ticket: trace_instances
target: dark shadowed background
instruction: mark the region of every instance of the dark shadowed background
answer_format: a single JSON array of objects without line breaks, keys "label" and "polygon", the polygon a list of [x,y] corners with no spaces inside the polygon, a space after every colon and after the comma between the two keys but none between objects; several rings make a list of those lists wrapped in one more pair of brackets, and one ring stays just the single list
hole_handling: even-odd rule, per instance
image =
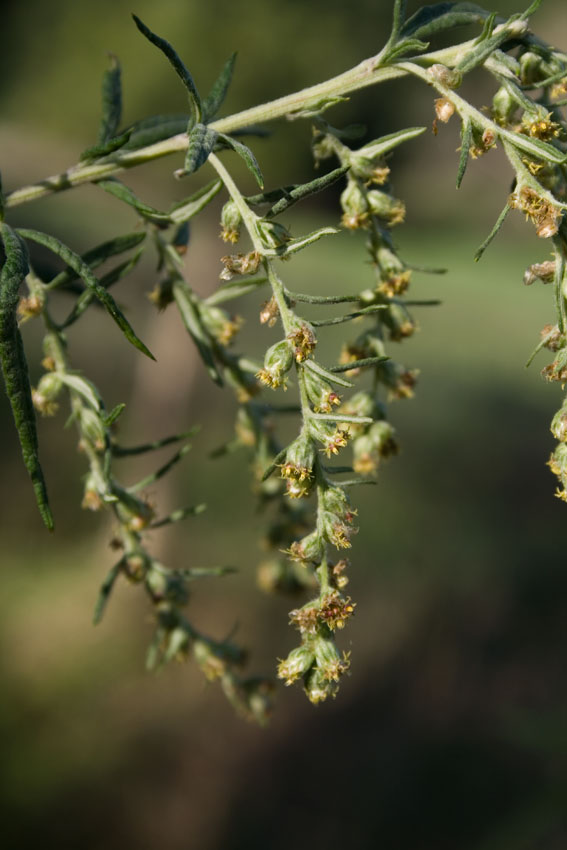
[{"label": "dark shadowed background", "polygon": [[[412,296],[443,299],[443,306],[419,312],[420,333],[393,355],[421,371],[416,399],[393,404],[389,415],[398,430],[404,452],[381,470],[378,486],[353,493],[362,529],[353,546],[350,590],[359,607],[340,644],[353,652],[352,672],[335,701],[313,709],[298,688],[279,689],[272,725],[261,731],[234,717],[217,687],[207,686],[193,665],[173,665],[157,676],[144,672],[144,652],[152,627],[145,601],[135,588],[119,586],[102,625],[93,629],[90,615],[99,584],[112,561],[109,520],[79,509],[84,464],[63,414],[40,424],[41,447],[58,529],[49,539],[40,526],[4,396],[0,399],[2,586],[0,609],[3,692],[0,708],[3,844],[9,848],[56,847],[86,850],[306,850],[313,846],[410,850],[563,850],[567,845],[567,735],[565,505],[553,497],[555,483],[545,464],[554,443],[547,426],[562,396],[539,377],[546,355],[523,368],[544,324],[553,320],[552,292],[541,285],[521,286],[525,265],[549,258],[549,249],[518,216],[512,217],[478,266],[472,259],[506,200],[512,178],[499,150],[472,164],[458,193],[454,190],[459,129],[454,122],[401,148],[391,161],[395,193],[407,202],[407,223],[394,234],[403,255],[410,263],[448,267],[442,278],[415,274]],[[75,364],[98,385],[108,407],[125,400],[124,442],[142,441],[202,423],[185,466],[154,493],[164,509],[206,500],[208,512],[156,538],[155,551],[172,566],[233,562],[239,574],[196,584],[189,613],[197,626],[221,638],[230,632],[251,649],[250,668],[270,673],[295,642],[286,614],[298,601],[263,596],[254,584],[263,520],[255,511],[244,455],[213,462],[208,453],[232,435],[233,399],[210,385],[175,314],[157,317],[144,305],[156,275],[149,261],[116,293],[159,363],[143,362],[102,315],[69,336]],[[100,80],[109,50],[121,57],[127,123],[155,112],[184,111],[184,91],[164,59],[136,32],[126,0],[4,3],[0,65],[0,165],[7,190],[64,169],[96,138]],[[134,10],[150,27],[173,42],[204,90],[233,49],[240,52],[225,115],[326,78],[377,52],[387,36],[391,2],[296,0],[237,3],[138,0]],[[134,219],[109,197],[90,186],[14,209],[10,222],[47,229],[79,251],[133,227]],[[360,238],[343,232],[303,253],[285,270],[291,289],[313,292],[358,291],[372,279]],[[336,124],[367,122],[369,138],[433,120],[431,94],[416,83],[400,82],[356,94],[328,117]],[[311,177],[309,122],[279,123],[271,139],[252,142],[269,187]],[[217,203],[194,227],[187,263],[191,284],[202,294],[216,287],[221,253]],[[180,164],[174,157],[127,175],[128,184],[158,208],[187,192],[171,175]],[[563,0],[546,0],[533,22],[540,35],[567,46],[567,15]],[[338,189],[289,218],[295,234],[336,220]],[[256,323],[261,296],[251,296],[241,343],[257,353],[277,338]],[[39,328],[23,328],[33,377],[39,376]],[[477,77],[476,103],[489,104],[491,90]],[[502,14],[523,10],[518,2],[500,0]],[[127,482],[147,468],[124,465]],[[244,189],[253,191],[248,175],[238,171]]]}]

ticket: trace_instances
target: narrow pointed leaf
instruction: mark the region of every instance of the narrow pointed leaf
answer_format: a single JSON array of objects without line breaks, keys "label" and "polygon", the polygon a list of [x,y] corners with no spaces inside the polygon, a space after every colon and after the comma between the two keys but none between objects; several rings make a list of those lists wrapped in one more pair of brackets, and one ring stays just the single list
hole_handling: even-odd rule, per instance
[{"label": "narrow pointed leaf", "polygon": [[354,384],[348,380],[340,377],[332,371],[326,369],[313,360],[306,360],[302,365],[321,377],[322,377],[340,386],[352,388]]},{"label": "narrow pointed leaf", "polygon": [[340,232],[339,229],[332,227],[323,227],[304,236],[292,239],[284,244],[280,249],[274,249],[273,252],[266,251],[266,255],[273,254],[281,256],[288,256],[295,253],[312,244],[327,235],[334,235]]},{"label": "narrow pointed leaf", "polygon": [[267,467],[262,476],[261,481],[262,482],[266,481],[272,474],[279,464],[285,459],[287,452],[287,447],[278,453],[271,463]]},{"label": "narrow pointed leaf", "polygon": [[109,54],[110,66],[104,73],[102,87],[102,114],[98,137],[98,144],[106,143],[117,134],[120,125],[122,112],[122,93],[120,64],[116,56]]},{"label": "narrow pointed leaf", "polygon": [[192,77],[190,73],[170,43],[154,33],[134,14],[133,19],[140,32],[153,44],[163,52],[182,81],[187,91],[195,122],[198,122],[201,118],[202,108],[199,94]]},{"label": "narrow pointed leaf", "polygon": [[100,588],[96,602],[93,617],[93,624],[98,625],[102,620],[111,594],[115,583],[121,571],[126,558],[122,558],[111,568]]},{"label": "narrow pointed leaf", "polygon": [[296,203],[319,192],[324,190],[335,183],[338,180],[348,171],[349,166],[342,166],[332,171],[321,177],[302,185],[294,186],[288,191],[282,189],[283,195],[266,214],[266,217],[274,217],[286,211]]},{"label": "narrow pointed leaf", "polygon": [[223,386],[223,380],[214,360],[210,338],[202,322],[197,308],[192,299],[191,294],[183,281],[177,280],[173,286],[173,292],[181,317],[186,328],[192,338],[212,380],[219,386]]},{"label": "narrow pointed leaf", "polygon": [[118,326],[128,341],[148,357],[155,361],[154,356],[136,334],[108,291],[102,286],[89,267],[79,255],[55,237],[41,232],[29,229],[18,230],[22,236],[46,247],[62,259],[83,281],[88,288],[92,290],[95,295]]},{"label": "narrow pointed leaf", "polygon": [[388,62],[390,63],[400,58],[408,53],[419,53],[425,51],[429,47],[429,43],[415,38],[408,38],[400,42],[388,52]]},{"label": "narrow pointed leaf", "polygon": [[388,310],[388,304],[380,304],[378,305],[372,305],[368,307],[352,313],[328,319],[316,320],[310,320],[310,324],[314,327],[321,327],[339,324],[353,320],[357,318],[372,315],[383,310]]},{"label": "narrow pointed leaf", "polygon": [[128,493],[136,493],[148,487],[163,477],[176,465],[177,465],[191,449],[191,444],[185,444],[161,467],[153,473],[145,477],[135,484],[128,488]]},{"label": "narrow pointed leaf", "polygon": [[426,131],[427,127],[410,127],[384,136],[373,142],[366,145],[357,151],[357,155],[370,159],[382,156],[404,142],[416,138]]},{"label": "narrow pointed leaf", "polygon": [[465,119],[462,126],[461,141],[461,148],[456,183],[457,188],[460,188],[466,169],[468,162],[469,152],[472,141],[472,126],[469,120]]},{"label": "narrow pointed leaf", "polygon": [[200,212],[218,193],[223,185],[221,180],[215,179],[200,189],[188,198],[177,203],[173,206],[168,214],[172,222],[181,223],[189,220]]},{"label": "narrow pointed leaf", "polygon": [[289,300],[317,304],[336,304],[341,303],[356,302],[360,301],[360,294],[355,294],[351,295],[349,294],[333,296],[322,296],[286,291],[286,296]]},{"label": "narrow pointed leaf", "polygon": [[212,87],[209,93],[202,103],[202,119],[204,123],[208,123],[217,113],[223,103],[232,79],[237,54],[235,51],[229,58],[223,67],[222,71]]},{"label": "narrow pointed leaf", "polygon": [[0,359],[6,391],[11,407],[21,447],[24,462],[31,479],[38,508],[44,523],[49,530],[53,530],[54,524],[48,501],[47,489],[39,459],[36,421],[26,359],[21,335],[18,327],[16,311],[19,299],[19,289],[29,269],[26,249],[20,238],[9,226],[2,222],[0,226],[0,234],[4,248],[5,260],[0,276]]},{"label": "narrow pointed leaf", "polygon": [[244,144],[225,134],[219,133],[218,138],[228,147],[235,151],[244,161],[248,168],[254,176],[260,188],[264,188],[264,181],[257,161],[251,150]]},{"label": "narrow pointed leaf", "polygon": [[162,212],[140,200],[130,188],[115,178],[110,178],[97,181],[96,185],[100,187],[105,191],[132,207],[143,217],[157,224],[161,223],[166,224],[170,223],[170,219],[167,213]]},{"label": "narrow pointed leaf", "polygon": [[125,132],[104,142],[85,149],[80,156],[80,161],[83,162],[100,158],[108,155],[123,147],[130,140],[131,130],[126,130]]},{"label": "narrow pointed leaf", "polygon": [[1,173],[0,176],[0,222],[4,222],[5,210],[5,202],[2,184]]},{"label": "narrow pointed leaf", "polygon": [[185,133],[190,116],[184,113],[153,116],[139,121],[129,127],[130,137],[124,146],[123,150],[134,150],[154,144],[168,138]]},{"label": "narrow pointed leaf", "polygon": [[228,283],[209,296],[205,300],[206,304],[212,306],[240,297],[253,291],[266,284],[268,280],[266,277],[260,277],[241,280],[236,279]]},{"label": "narrow pointed leaf", "polygon": [[112,446],[112,454],[116,457],[120,457],[133,456],[143,454],[160,449],[193,436],[199,431],[200,426],[195,426],[190,429],[179,434],[169,436],[156,441],[132,447],[125,447],[114,444]]},{"label": "narrow pointed leaf", "polygon": [[[100,278],[100,285],[107,289],[125,277],[134,269],[142,255],[141,251],[136,253],[133,257],[118,265]],[[67,328],[80,318],[93,301],[96,303],[95,298],[96,297],[92,290],[84,290],[80,295],[73,309],[66,318],[59,326],[60,329]]]},{"label": "narrow pointed leaf", "polygon": [[478,249],[474,256],[475,261],[479,261],[485,251],[497,234],[502,226],[507,215],[510,210],[509,204],[507,203],[500,214],[491,232]]},{"label": "narrow pointed leaf", "polygon": [[374,357],[364,358],[345,364],[341,364],[331,367],[330,372],[336,373],[349,371],[352,369],[357,369],[377,365],[383,362],[390,360],[390,356],[378,356]]},{"label": "narrow pointed leaf", "polygon": [[401,31],[402,36],[413,36],[420,39],[426,39],[440,32],[458,26],[476,23],[482,23],[489,13],[475,4],[469,3],[443,2],[421,8],[407,20]]},{"label": "narrow pointed leaf", "polygon": [[190,506],[173,511],[168,515],[150,524],[150,529],[154,529],[178,522],[192,516],[196,516],[205,511],[207,506],[203,503],[194,506]]},{"label": "narrow pointed leaf", "polygon": [[96,388],[93,384],[82,376],[70,373],[66,373],[60,376],[61,381],[68,387],[83,398],[84,401],[88,404],[97,412],[103,411],[103,404]]},{"label": "narrow pointed leaf", "polygon": [[[82,261],[92,269],[97,267],[111,257],[132,249],[136,247],[146,239],[146,233],[140,231],[123,235],[107,241],[84,253],[81,257]],[[48,285],[49,290],[64,286],[79,278],[79,275],[73,270],[69,268],[58,274]]]},{"label": "narrow pointed leaf", "polygon": [[114,407],[104,419],[104,423],[105,427],[110,428],[117,420],[126,408],[126,403],[120,403]]},{"label": "narrow pointed leaf", "polygon": [[499,130],[501,136],[517,148],[533,156],[538,159],[546,160],[555,164],[565,164],[567,161],[567,156],[552,145],[535,138],[516,133],[511,132],[503,128]]}]

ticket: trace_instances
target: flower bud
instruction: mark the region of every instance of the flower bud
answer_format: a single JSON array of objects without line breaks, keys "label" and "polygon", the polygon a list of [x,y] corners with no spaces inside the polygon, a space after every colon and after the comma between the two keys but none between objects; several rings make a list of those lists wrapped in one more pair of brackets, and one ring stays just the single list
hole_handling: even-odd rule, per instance
[{"label": "flower bud", "polygon": [[564,404],[554,416],[551,423],[551,432],[559,442],[567,442],[567,406]]},{"label": "flower bud", "polygon": [[233,200],[229,200],[224,205],[221,212],[221,237],[225,242],[236,243],[240,236],[240,229],[242,222],[242,217],[238,208]]},{"label": "flower bud", "polygon": [[510,123],[517,108],[517,103],[505,87],[500,87],[494,96],[492,102],[492,114],[495,120],[500,124],[504,126]]},{"label": "flower bud", "polygon": [[44,416],[51,416],[55,414],[58,408],[58,404],[55,401],[62,388],[62,382],[59,376],[53,371],[42,376],[36,388],[32,390],[32,401],[35,408]]},{"label": "flower bud", "polygon": [[304,375],[305,386],[309,400],[313,407],[314,412],[331,413],[334,406],[340,405],[340,397],[334,390],[331,384],[323,378],[316,374],[306,369]]},{"label": "flower bud", "polygon": [[282,385],[286,387],[285,380],[285,375],[292,367],[294,360],[294,351],[291,344],[288,340],[283,340],[270,347],[266,353],[264,361],[264,368],[257,373],[257,378],[268,387],[275,388]]},{"label": "flower bud", "polygon": [[291,651],[285,660],[281,660],[278,665],[277,674],[278,678],[285,680],[285,685],[288,686],[292,684],[299,678],[305,675],[309,670],[313,664],[315,657],[313,650],[309,646],[302,645]]},{"label": "flower bud", "polygon": [[317,704],[324,701],[330,696],[334,698],[338,690],[336,682],[326,679],[323,671],[318,668],[318,666],[314,666],[306,676],[304,689],[309,699],[312,704]]},{"label": "flower bud", "polygon": [[449,68],[443,64],[437,63],[428,68],[427,73],[435,80],[448,88],[453,89],[457,88],[461,85],[462,79],[462,75],[458,70]]},{"label": "flower bud", "polygon": [[311,326],[307,322],[303,322],[294,330],[288,334],[287,339],[292,343],[296,362],[300,363],[307,359],[315,349],[317,340]]},{"label": "flower bud", "polygon": [[257,230],[266,248],[271,249],[276,249],[280,248],[290,241],[291,236],[288,230],[280,223],[276,221],[264,220],[257,221]]},{"label": "flower bud", "polygon": [[355,181],[350,180],[341,195],[340,201],[343,211],[342,224],[349,229],[355,229],[366,226],[369,216],[369,210],[367,201],[363,192]]},{"label": "flower bud", "polygon": [[405,206],[403,202],[382,191],[376,190],[372,190],[367,193],[368,204],[372,213],[385,222],[388,226],[392,227],[403,222],[405,218]]},{"label": "flower bud", "polygon": [[92,408],[81,407],[79,416],[80,420],[80,426],[83,437],[86,438],[97,452],[103,452],[106,446],[107,435],[105,426],[100,417]]}]

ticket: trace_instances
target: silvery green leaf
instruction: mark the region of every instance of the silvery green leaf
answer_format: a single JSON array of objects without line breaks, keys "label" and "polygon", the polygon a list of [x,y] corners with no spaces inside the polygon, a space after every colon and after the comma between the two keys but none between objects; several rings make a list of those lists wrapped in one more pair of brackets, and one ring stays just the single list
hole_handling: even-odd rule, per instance
[{"label": "silvery green leaf", "polygon": [[133,124],[130,128],[130,138],[123,147],[123,150],[134,150],[154,144],[163,140],[186,132],[189,119],[189,115],[184,113],[178,114],[158,115],[147,118]]},{"label": "silvery green leaf", "polygon": [[201,123],[197,123],[190,130],[188,136],[188,145],[184,167],[184,174],[190,175],[199,169],[206,161],[209,155],[213,150],[218,138],[218,133]]},{"label": "silvery green leaf", "polygon": [[230,148],[236,152],[244,161],[248,168],[254,176],[259,186],[263,189],[264,183],[262,175],[257,161],[251,150],[244,144],[225,134],[219,133],[218,138],[225,146]]},{"label": "silvery green leaf", "polygon": [[131,189],[115,178],[107,178],[96,182],[96,185],[100,187],[105,191],[132,207],[143,217],[155,223],[169,223],[170,219],[168,215],[147,204],[137,197]]},{"label": "silvery green leaf", "polygon": [[311,118],[318,116],[330,108],[341,102],[346,102],[350,99],[344,96],[336,95],[324,97],[307,107],[290,112],[286,117],[290,120],[294,120],[298,119]]},{"label": "silvery green leaf", "polygon": [[503,128],[498,130],[502,137],[508,141],[515,147],[533,156],[537,159],[543,160],[557,164],[563,164],[567,162],[567,156],[553,146],[536,138],[531,137],[521,134],[511,132]]},{"label": "silvery green leaf", "polygon": [[333,184],[348,171],[348,166],[341,166],[328,173],[321,177],[304,184],[292,186],[287,189],[282,189],[282,196],[266,214],[266,217],[275,217],[288,209],[296,203],[312,195],[324,190]]},{"label": "silvery green leaf", "polygon": [[100,623],[103,617],[111,592],[125,562],[125,557],[123,557],[111,568],[100,588],[95,607],[93,618],[93,624],[96,625]]},{"label": "silvery green leaf", "polygon": [[170,43],[166,40],[152,32],[134,13],[132,16],[136,25],[139,30],[148,40],[162,51],[182,81],[188,93],[195,123],[200,120],[202,108],[200,97],[192,77],[190,73]]},{"label": "silvery green leaf", "polygon": [[339,229],[332,227],[323,227],[304,236],[289,240],[280,248],[265,253],[276,256],[288,256],[297,252],[310,245],[327,235],[333,235],[339,233]]},{"label": "silvery green leaf", "polygon": [[98,135],[98,143],[103,144],[114,138],[118,131],[121,122],[122,104],[121,73],[120,65],[116,56],[109,54],[110,66],[104,73],[102,87],[102,115]]},{"label": "silvery green leaf", "polygon": [[[107,241],[84,253],[81,257],[82,261],[92,269],[97,267],[111,257],[119,254],[136,247],[146,239],[146,232],[134,232],[132,233],[123,235]],[[64,286],[79,278],[79,276],[73,269],[67,269],[60,273],[52,279],[48,286],[49,290]]]},{"label": "silvery green leaf", "polygon": [[193,340],[212,380],[219,386],[223,386],[223,380],[214,360],[210,336],[203,324],[198,309],[193,300],[191,292],[183,280],[176,280],[173,286],[173,293],[183,322],[189,334]]},{"label": "silvery green leaf", "polygon": [[96,411],[101,411],[103,408],[102,401],[94,385],[82,376],[66,372],[60,375],[61,382],[78,394]]},{"label": "silvery green leaf", "polygon": [[170,210],[168,214],[171,221],[178,224],[189,220],[201,211],[216,195],[222,187],[222,180],[215,179],[189,197],[175,204]]},{"label": "silvery green leaf", "polygon": [[61,242],[54,236],[30,229],[20,229],[19,232],[22,236],[46,247],[62,259],[83,281],[88,288],[92,290],[97,298],[103,305],[129,342],[151,359],[155,360],[154,356],[136,334],[108,291],[102,286],[89,267],[78,254]]},{"label": "silvery green leaf", "polygon": [[462,124],[461,137],[461,148],[456,183],[457,188],[460,188],[468,162],[469,152],[472,141],[472,125],[469,119],[465,119]]},{"label": "silvery green leaf", "polygon": [[324,378],[340,386],[351,388],[355,385],[350,381],[337,375],[337,374],[326,369],[312,359],[308,359],[303,362],[302,366]]},{"label": "silvery green leaf", "polygon": [[225,99],[229,87],[231,82],[237,54],[235,51],[229,58],[225,64],[219,76],[202,104],[202,119],[204,123],[208,123],[217,113]]},{"label": "silvery green leaf", "polygon": [[104,142],[88,148],[82,151],[80,158],[80,162],[90,161],[104,157],[124,147],[130,138],[131,132],[132,131],[128,130],[118,136],[110,139]]},{"label": "silvery green leaf", "polygon": [[373,159],[383,155],[397,146],[402,143],[417,137],[426,131],[427,127],[412,127],[384,136],[377,140],[368,144],[356,151],[356,156],[361,156],[367,159]]},{"label": "silvery green leaf", "polygon": [[427,38],[445,30],[458,26],[476,23],[482,23],[489,13],[475,4],[467,3],[444,2],[423,7],[410,17],[401,30],[401,35],[406,37],[411,35],[420,39]]},{"label": "silvery green leaf", "polygon": [[240,280],[236,279],[227,283],[205,299],[207,305],[212,306],[232,300],[255,290],[259,287],[266,284],[268,279],[265,277],[253,277],[255,278],[243,279]]}]

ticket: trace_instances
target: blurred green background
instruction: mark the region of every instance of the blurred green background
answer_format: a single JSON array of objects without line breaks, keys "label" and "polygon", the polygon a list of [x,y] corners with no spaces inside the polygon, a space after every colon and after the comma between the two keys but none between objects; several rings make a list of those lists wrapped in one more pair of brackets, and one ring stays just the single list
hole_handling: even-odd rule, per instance
[{"label": "blurred green background", "polygon": [[[547,425],[562,396],[539,377],[545,354],[527,372],[523,365],[553,313],[550,288],[522,286],[523,269],[550,254],[519,216],[512,217],[478,266],[471,260],[505,201],[511,177],[499,151],[471,165],[459,194],[454,190],[458,128],[452,124],[402,148],[392,161],[394,190],[408,205],[407,221],[395,238],[407,262],[449,268],[443,278],[415,274],[413,298],[441,298],[444,306],[419,312],[420,334],[391,353],[422,372],[415,400],[393,404],[389,416],[398,429],[404,452],[381,471],[378,486],[353,493],[362,527],[353,547],[350,592],[360,604],[341,645],[353,652],[352,672],[335,703],[312,708],[297,688],[280,689],[272,725],[262,732],[243,723],[191,665],[173,666],[156,677],[144,672],[143,655],[152,629],[147,606],[135,589],[119,586],[101,627],[90,623],[97,587],[111,562],[109,522],[79,510],[83,461],[61,415],[41,423],[40,439],[58,530],[49,540],[40,527],[5,399],[1,398],[3,587],[0,622],[3,695],[1,703],[3,847],[54,846],[87,850],[230,850],[321,846],[405,850],[565,850],[567,783],[565,506],[553,497],[554,479],[544,465],[554,444]],[[159,363],[142,362],[103,316],[69,334],[75,364],[97,383],[109,407],[124,400],[123,442],[154,438],[198,422],[204,425],[184,468],[152,494],[164,509],[206,500],[209,512],[155,539],[155,553],[172,566],[233,562],[239,575],[196,585],[189,613],[196,626],[220,637],[236,627],[236,638],[251,648],[251,668],[270,672],[296,640],[286,623],[291,600],[262,596],[254,584],[263,518],[256,513],[243,456],[212,462],[207,453],[232,435],[233,399],[210,386],[174,313],[156,318],[144,306],[155,275],[150,262],[116,292]],[[108,49],[123,61],[126,123],[156,112],[184,110],[184,92],[161,55],[141,38],[130,20],[131,2],[34,0],[5,3],[2,21],[0,163],[7,190],[66,168],[96,136],[100,79]],[[232,50],[240,51],[227,113],[324,79],[377,52],[387,34],[391,2],[192,2],[138,0],[134,10],[148,25],[174,43],[204,90]],[[134,225],[131,216],[92,186],[14,209],[12,222],[46,228],[80,251]],[[358,290],[372,279],[360,238],[343,233],[299,255],[285,271],[291,289],[316,292]],[[336,124],[365,120],[369,137],[432,120],[431,94],[412,84],[402,82],[358,93],[329,116]],[[279,123],[272,139],[253,143],[269,186],[310,177],[309,122]],[[217,238],[219,205],[195,224],[187,261],[190,281],[201,294],[215,288],[223,246]],[[128,175],[127,181],[151,204],[166,205],[186,190],[172,178],[173,158]],[[547,0],[533,21],[540,35],[566,46],[567,16],[563,0]],[[337,191],[286,221],[296,234],[336,216]],[[242,341],[258,352],[276,337],[256,324],[261,295],[247,303]],[[24,326],[33,378],[39,374],[39,328]],[[477,104],[488,104],[491,91],[478,79]],[[150,467],[123,465],[127,483]],[[500,1],[502,15],[522,9],[514,0]]]}]

